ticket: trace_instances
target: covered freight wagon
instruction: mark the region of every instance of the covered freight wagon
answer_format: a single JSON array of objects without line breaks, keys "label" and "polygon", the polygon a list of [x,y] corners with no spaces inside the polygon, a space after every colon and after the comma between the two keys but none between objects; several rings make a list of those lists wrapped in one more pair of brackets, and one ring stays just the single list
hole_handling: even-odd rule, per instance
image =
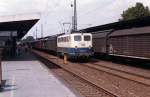
[{"label": "covered freight wagon", "polygon": [[109,40],[109,48],[112,50],[109,53],[110,55],[126,57],[136,58],[145,59],[150,59],[150,26],[146,26],[148,27],[143,27],[127,29],[115,31],[111,34],[110,33]]}]

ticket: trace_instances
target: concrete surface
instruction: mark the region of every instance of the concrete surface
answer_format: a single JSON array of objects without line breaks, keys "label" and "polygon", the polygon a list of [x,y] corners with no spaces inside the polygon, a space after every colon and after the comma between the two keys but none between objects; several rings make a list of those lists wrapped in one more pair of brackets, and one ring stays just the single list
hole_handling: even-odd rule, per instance
[{"label": "concrete surface", "polygon": [[[0,97],[78,97],[76,96],[78,95],[73,92],[65,85],[61,82],[47,69],[44,66],[43,67],[41,62],[34,60],[32,61],[6,61],[2,62],[3,66],[3,80],[6,80],[5,86],[3,91],[1,92],[0,93]],[[79,95],[77,96],[79,97]]]}]

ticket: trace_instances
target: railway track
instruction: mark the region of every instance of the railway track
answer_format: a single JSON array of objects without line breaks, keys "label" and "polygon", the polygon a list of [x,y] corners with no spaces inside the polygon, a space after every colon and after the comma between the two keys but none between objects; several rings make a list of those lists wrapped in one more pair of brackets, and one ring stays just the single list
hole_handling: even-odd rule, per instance
[{"label": "railway track", "polygon": [[[90,97],[90,96],[91,95],[89,91],[88,94],[83,91],[87,91],[85,87],[89,86],[84,82],[68,72],[62,68],[54,64],[53,64],[42,58],[39,58],[41,62],[42,62],[46,65],[43,66],[46,66],[47,69],[47,66],[51,73],[52,71],[56,77],[57,75],[57,79],[58,77],[62,82],[62,80],[66,80],[64,81],[66,82],[63,81],[64,84],[65,82],[65,86],[66,84],[67,86],[69,82],[69,88],[70,86],[73,87],[81,93],[82,95],[79,95],[79,97],[83,97],[81,96],[84,95],[86,97]],[[99,97],[101,96],[96,96],[98,95],[94,96],[92,95],[91,97],[93,96],[94,97]],[[91,88],[93,87],[89,87],[87,88]],[[76,94],[78,94],[77,92]]]},{"label": "railway track", "polygon": [[[88,80],[87,79],[85,76],[85,74],[82,74],[85,72],[79,72],[72,69],[72,66],[71,68],[67,66],[69,65],[61,65],[62,63],[62,59],[58,59],[55,57],[54,56],[52,57],[49,55],[45,53],[37,51],[31,51],[33,52],[37,55],[44,58],[45,59],[53,63],[54,64],[58,64],[56,65],[60,67],[64,69],[60,69],[64,72],[68,72],[69,74],[73,74],[72,75],[80,80],[80,82],[83,81],[81,82],[87,85],[84,85],[90,87],[88,86],[93,87],[94,87],[94,91],[95,89],[96,90],[99,92],[102,92],[97,94],[100,94],[96,97],[120,97],[112,93],[111,92],[104,89],[100,87]],[[92,93],[93,95],[90,96],[86,96],[89,97],[94,97],[93,94],[94,95],[96,94]],[[93,92],[93,89],[91,89],[89,90],[92,90]],[[88,75],[87,73],[86,75]],[[100,95],[102,96],[99,96]]]},{"label": "railway track", "polygon": [[[103,70],[103,71],[96,68],[100,67],[96,65],[93,65],[98,67],[92,67],[92,65],[86,64],[86,66],[83,64],[74,63],[68,62],[68,64],[66,65],[64,65],[62,59],[60,59],[56,57],[52,56],[42,52],[37,51],[33,51],[33,52],[42,57],[61,67],[65,70],[73,74],[83,80],[89,83],[103,91],[103,92],[111,97],[150,97],[150,87],[144,84],[144,85],[138,82],[138,83],[134,81],[130,81],[121,77],[121,78],[115,75],[118,73],[111,75],[113,74],[108,73],[108,71],[110,72],[111,70],[107,70],[107,72]],[[104,70],[104,67],[103,68]]]},{"label": "railway track", "polygon": [[84,80],[77,76],[69,72],[62,69],[62,70],[53,71],[58,75],[58,76],[62,78],[68,83],[69,83],[70,86],[74,88],[82,94],[83,96],[88,97],[115,97],[115,96],[108,94],[106,91],[102,90],[98,87],[90,83],[85,80]]},{"label": "railway track", "polygon": [[[69,83],[70,86],[74,88],[82,94],[83,96],[88,97],[118,97],[101,88],[92,83],[91,83],[77,75],[69,71],[54,64],[52,64],[46,60],[40,58],[41,61],[45,64],[46,64],[47,67],[51,69],[50,70],[54,72],[58,78],[60,78],[64,80],[68,83]],[[51,57],[47,56],[45,57],[49,57],[49,58]],[[51,58],[54,59],[56,58]]]},{"label": "railway track", "polygon": [[95,68],[94,69],[102,71],[116,76],[126,79],[137,82],[138,83],[148,86],[150,86],[150,77],[139,74],[137,74],[133,72],[129,72],[125,70],[117,68],[115,68],[111,66],[109,66],[102,64],[98,63],[100,64],[96,63],[91,63],[93,64],[84,64],[87,66],[91,68]]},{"label": "railway track", "polygon": [[149,70],[147,70],[140,68],[134,67],[127,65],[122,64],[118,64],[110,62],[102,61],[103,60],[94,59],[93,62],[89,62],[92,64],[99,65],[103,67],[109,68],[115,70],[127,73],[127,74],[131,74],[134,75],[148,79],[150,79],[150,74]]}]

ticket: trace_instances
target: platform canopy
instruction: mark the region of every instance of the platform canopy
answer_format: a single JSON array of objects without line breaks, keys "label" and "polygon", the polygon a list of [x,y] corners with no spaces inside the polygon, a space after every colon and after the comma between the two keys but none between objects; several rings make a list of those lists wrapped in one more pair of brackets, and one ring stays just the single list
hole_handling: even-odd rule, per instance
[{"label": "platform canopy", "polygon": [[21,14],[19,15],[4,16],[0,16],[0,37],[2,38],[11,36],[17,38],[17,39],[21,39],[33,26],[34,25],[35,25],[40,18],[40,14],[27,14],[23,15],[25,14]]}]

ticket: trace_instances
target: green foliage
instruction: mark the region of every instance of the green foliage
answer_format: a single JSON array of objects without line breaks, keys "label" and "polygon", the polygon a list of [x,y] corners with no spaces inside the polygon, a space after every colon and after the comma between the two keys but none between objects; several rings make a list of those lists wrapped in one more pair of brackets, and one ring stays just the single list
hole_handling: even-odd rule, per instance
[{"label": "green foliage", "polygon": [[34,41],[34,37],[32,36],[28,36],[26,39],[26,41]]},{"label": "green foliage", "polygon": [[33,36],[30,36],[26,37],[26,39],[24,39],[20,42],[30,42],[35,40]]},{"label": "green foliage", "polygon": [[138,4],[137,2],[135,7],[128,8],[125,12],[124,10],[122,16],[121,14],[122,18],[118,20],[120,21],[129,20],[143,17],[150,16],[150,11],[148,7],[146,5],[146,7],[141,3],[138,2]]}]

